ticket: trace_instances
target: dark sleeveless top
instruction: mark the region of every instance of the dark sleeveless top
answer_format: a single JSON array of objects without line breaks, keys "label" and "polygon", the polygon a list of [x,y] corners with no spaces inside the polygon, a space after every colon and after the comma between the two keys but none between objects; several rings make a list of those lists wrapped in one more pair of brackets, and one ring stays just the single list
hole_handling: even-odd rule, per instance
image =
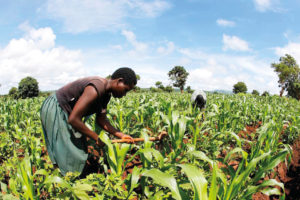
[{"label": "dark sleeveless top", "polygon": [[98,94],[98,97],[96,101],[95,101],[86,115],[87,116],[95,113],[99,114],[103,113],[107,113],[106,112],[107,105],[111,97],[111,94],[106,92],[105,89],[107,84],[107,80],[97,76],[91,76],[93,77],[88,77],[79,79],[64,86],[58,90],[56,92],[56,96],[59,104],[62,108],[63,110],[69,114],[70,114],[74,106],[84,91],[85,87],[89,85],[93,86],[96,90]]}]

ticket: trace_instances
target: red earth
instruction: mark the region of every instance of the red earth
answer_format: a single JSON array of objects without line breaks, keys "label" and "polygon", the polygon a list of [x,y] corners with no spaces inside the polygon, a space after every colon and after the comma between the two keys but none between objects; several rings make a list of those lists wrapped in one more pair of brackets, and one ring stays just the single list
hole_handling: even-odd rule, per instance
[{"label": "red earth", "polygon": [[[271,178],[275,179],[280,182],[284,183],[285,192],[286,196],[285,200],[300,200],[300,139],[296,140],[292,146],[292,160],[289,166],[284,163],[280,163],[274,170],[274,172],[270,175],[265,177],[264,180],[267,180]],[[89,146],[88,151],[90,155],[85,168],[81,176],[82,179],[87,175],[91,173],[104,173],[103,167],[99,165],[98,160],[99,160],[99,156],[103,156],[103,152],[100,153],[91,146]],[[246,130],[242,131],[237,135],[248,140],[255,140],[254,136],[257,128],[261,127],[261,122],[259,122],[250,126],[245,126]],[[131,173],[134,166],[142,167],[142,164],[138,155],[133,160],[126,165],[124,175],[123,173],[123,178],[126,178],[127,174]],[[257,193],[252,196],[252,200],[274,200],[279,199],[279,196],[268,196],[261,193]],[[229,164],[235,169],[236,169],[239,163],[237,161],[233,161]],[[47,156],[47,152],[45,148],[43,148],[42,157]],[[250,151],[250,144],[248,147],[247,144],[243,147],[246,151]],[[221,152],[220,156],[222,157],[226,155],[226,152]],[[191,138],[183,140],[186,144]],[[156,149],[159,150],[159,144],[156,144]],[[17,153],[22,154],[22,149]],[[130,154],[134,155],[134,152],[130,152]],[[223,166],[220,162],[220,167]],[[2,162],[0,158],[0,163]],[[8,179],[10,177],[5,177]]]},{"label": "red earth", "polygon": [[[278,165],[274,170],[274,172],[264,178],[265,181],[271,178],[283,183],[285,190],[286,200],[300,200],[300,138],[295,141],[292,147],[293,154],[292,155],[292,160],[289,166],[288,166],[283,162]],[[89,147],[89,152],[95,155],[89,158],[86,170],[86,174],[93,173],[104,173],[101,167],[98,163],[99,154],[93,147]],[[261,126],[261,122],[246,127],[246,131],[241,131],[238,135],[243,138],[250,140],[254,139],[255,130]],[[138,155],[133,160],[126,165],[124,175],[123,173],[123,178],[127,178],[127,174],[131,173],[134,166],[142,167],[142,164]],[[261,193],[257,193],[252,196],[252,200],[275,200],[279,199],[279,196],[268,196]],[[237,168],[239,163],[237,161],[233,161],[229,164],[235,169]],[[251,149],[246,144],[244,148],[247,152]],[[222,157],[226,155],[226,152],[221,152]],[[187,139],[185,139],[184,143],[188,143]],[[159,145],[156,145],[156,147],[159,151]],[[219,167],[224,166],[220,163]],[[134,154],[134,151],[129,153]]]}]

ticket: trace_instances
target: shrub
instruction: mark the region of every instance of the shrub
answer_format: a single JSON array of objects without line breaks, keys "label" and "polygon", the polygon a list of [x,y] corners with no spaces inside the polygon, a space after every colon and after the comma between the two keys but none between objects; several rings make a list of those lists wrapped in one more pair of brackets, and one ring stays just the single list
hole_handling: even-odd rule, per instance
[{"label": "shrub", "polygon": [[39,95],[39,89],[37,80],[29,76],[27,77],[22,79],[19,84],[18,89],[20,97],[24,99],[24,98],[28,98],[35,97]]},{"label": "shrub", "polygon": [[270,96],[269,92],[268,91],[264,91],[261,96]]},{"label": "shrub", "polygon": [[18,89],[16,87],[12,87],[9,91],[9,96],[15,99],[17,99],[19,95],[18,94]]},{"label": "shrub", "polygon": [[243,82],[239,82],[237,83],[233,86],[234,88],[233,89],[233,93],[237,94],[238,93],[246,93],[247,91],[247,87],[245,83]]},{"label": "shrub", "polygon": [[257,90],[253,90],[252,93],[254,95],[259,96],[259,92]]},{"label": "shrub", "polygon": [[172,91],[173,93],[173,89],[172,86],[166,86],[164,90],[167,92],[171,93]]}]

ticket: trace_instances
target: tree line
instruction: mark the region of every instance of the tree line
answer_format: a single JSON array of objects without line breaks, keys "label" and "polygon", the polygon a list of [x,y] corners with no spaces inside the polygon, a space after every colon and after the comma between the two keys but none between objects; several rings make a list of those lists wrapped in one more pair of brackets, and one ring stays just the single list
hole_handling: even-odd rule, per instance
[{"label": "tree line", "polygon": [[[283,93],[286,91],[288,97],[292,97],[297,99],[300,100],[300,70],[299,66],[296,62],[296,61],[291,55],[287,54],[284,56],[280,57],[279,62],[280,63],[272,63],[271,66],[274,70],[278,76],[279,80],[278,79],[279,88],[281,88],[279,96],[282,97]],[[245,83],[243,82],[237,82],[233,87],[233,93],[246,93],[247,91],[247,87]],[[253,90],[251,94],[259,95],[259,93],[257,90]],[[262,95],[264,96],[269,94],[266,90]]]},{"label": "tree line", "polygon": [[[278,76],[279,80],[278,81],[279,85],[278,85],[281,89],[279,94],[281,97],[286,90],[287,96],[295,98],[300,100],[300,70],[299,66],[291,55],[287,54],[279,58],[279,63],[272,63],[271,66],[274,70]],[[155,84],[156,87],[150,87],[150,91],[155,92],[165,91],[166,92],[172,92],[174,87],[180,89],[181,93],[185,90],[190,93],[194,92],[193,91],[190,86],[185,87],[187,79],[189,74],[183,66],[174,66],[168,73],[169,78],[171,81],[172,85],[164,86],[161,81],[157,81]],[[28,98],[38,96],[40,92],[39,89],[37,80],[32,77],[26,77],[19,82],[18,88],[12,87],[9,92],[9,96],[10,96],[16,99],[19,98]],[[232,92],[236,94],[239,93],[247,93],[247,85],[242,81],[237,82],[239,83],[234,84]],[[258,91],[254,89],[252,92],[253,95],[260,95]],[[133,91],[140,91],[141,88],[136,86]],[[270,94],[266,91],[262,93],[262,96],[266,96]],[[137,80],[140,80],[140,76],[137,74]],[[105,78],[110,78],[110,75]]]}]

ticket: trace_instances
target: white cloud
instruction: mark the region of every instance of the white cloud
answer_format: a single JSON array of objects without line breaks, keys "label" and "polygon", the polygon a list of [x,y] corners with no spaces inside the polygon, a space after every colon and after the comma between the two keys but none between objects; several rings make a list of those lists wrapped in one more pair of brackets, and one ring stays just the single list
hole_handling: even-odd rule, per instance
[{"label": "white cloud", "polygon": [[289,44],[283,47],[276,47],[275,50],[276,55],[280,57],[283,56],[285,56],[285,54],[289,54],[295,58],[298,64],[300,64],[300,43],[296,43],[290,42]]},{"label": "white cloud", "polygon": [[175,46],[173,42],[167,42],[166,47],[161,46],[157,48],[157,52],[160,54],[165,55],[171,54],[175,49]]},{"label": "white cloud", "polygon": [[280,3],[280,0],[253,0],[254,2],[255,8],[260,12],[265,12],[269,10],[271,11],[278,12],[284,12],[288,11],[284,9],[279,7]]},{"label": "white cloud", "polygon": [[233,21],[231,21],[223,19],[219,19],[216,21],[219,26],[230,27],[234,27],[235,26],[235,22]]},{"label": "white cloud", "polygon": [[[48,0],[46,4],[45,3],[45,12],[49,14],[49,17],[59,20],[63,21],[64,29],[65,31],[73,33],[77,33],[87,31],[110,31],[122,29],[126,26],[126,18],[131,17],[138,17],[142,18],[147,17],[155,17],[159,15],[170,7],[170,4],[165,1],[161,0],[157,0],[149,2],[144,0],[136,0],[132,1],[126,0],[114,0],[110,1],[104,0],[83,0],[71,0],[67,1],[55,0]],[[41,9],[42,13],[44,9]]]},{"label": "white cloud", "polygon": [[180,51],[186,58],[190,60],[189,69],[190,75],[188,78],[187,85],[191,85],[193,87],[191,88],[207,90],[223,89],[232,91],[233,85],[239,81],[244,81],[248,88],[248,93],[255,89],[261,92],[266,91],[273,93],[279,93],[279,89],[277,86],[277,76],[271,68],[269,63],[266,62],[259,59],[254,56],[235,56],[224,54],[208,54],[198,50],[192,49],[181,49]]},{"label": "white cloud", "polygon": [[148,45],[146,43],[138,42],[134,33],[130,31],[124,30],[122,31],[122,35],[124,35],[127,40],[134,48],[135,49],[128,52],[130,56],[135,56],[145,53],[148,48]]},{"label": "white cloud", "polygon": [[131,8],[136,10],[137,14],[141,17],[145,16],[148,17],[155,17],[167,9],[169,9],[171,6],[168,2],[160,0],[155,0],[151,2],[148,2],[140,0],[130,0],[132,1],[127,1],[127,2],[130,7]]},{"label": "white cloud", "polygon": [[[51,90],[56,89],[68,82],[72,81],[79,77],[87,75],[98,75],[104,77],[112,73],[119,67],[126,66],[133,68],[142,78],[138,83],[138,87],[149,87],[154,86],[156,81],[162,81],[165,86],[171,83],[167,74],[170,69],[176,65],[183,65],[190,74],[186,85],[190,85],[194,89],[201,89],[208,90],[221,89],[232,90],[233,84],[239,81],[244,81],[246,84],[250,93],[254,88],[261,92],[266,90],[272,93],[278,93],[279,89],[277,86],[277,76],[270,67],[270,62],[263,61],[254,56],[234,56],[226,54],[212,54],[196,49],[184,49],[169,41],[145,43],[138,41],[136,36],[132,31],[124,30],[122,33],[131,45],[129,46],[117,44],[82,52],[67,49],[63,47],[57,47],[55,40],[56,37],[51,28],[42,28],[38,29],[28,28],[22,38],[16,39],[12,39],[7,46],[0,50],[0,78],[1,82],[0,93],[7,93],[12,86],[16,86],[21,79],[29,75],[35,77],[39,81],[41,90]],[[136,53],[134,57],[130,55],[133,51]],[[83,66],[89,66],[88,72]],[[164,53],[169,53],[168,56],[162,56]],[[141,50],[145,51],[142,53],[138,52]]]},{"label": "white cloud", "polygon": [[255,4],[257,10],[262,12],[270,8],[271,6],[271,0],[254,0],[254,4]]},{"label": "white cloud", "polygon": [[81,52],[66,49],[63,47],[55,47],[55,40],[56,37],[51,28],[46,27],[46,28],[35,29],[27,26],[24,37],[17,39],[13,39],[2,49],[0,49],[0,77],[1,83],[0,94],[7,93],[11,87],[17,87],[21,79],[27,76],[32,76],[38,80],[40,89],[45,90],[54,90],[72,80],[85,75],[86,73],[81,61]]},{"label": "white cloud", "polygon": [[228,50],[245,51],[250,51],[250,49],[248,43],[244,40],[241,39],[236,36],[230,36],[223,34],[223,44],[224,42],[223,50]]}]

